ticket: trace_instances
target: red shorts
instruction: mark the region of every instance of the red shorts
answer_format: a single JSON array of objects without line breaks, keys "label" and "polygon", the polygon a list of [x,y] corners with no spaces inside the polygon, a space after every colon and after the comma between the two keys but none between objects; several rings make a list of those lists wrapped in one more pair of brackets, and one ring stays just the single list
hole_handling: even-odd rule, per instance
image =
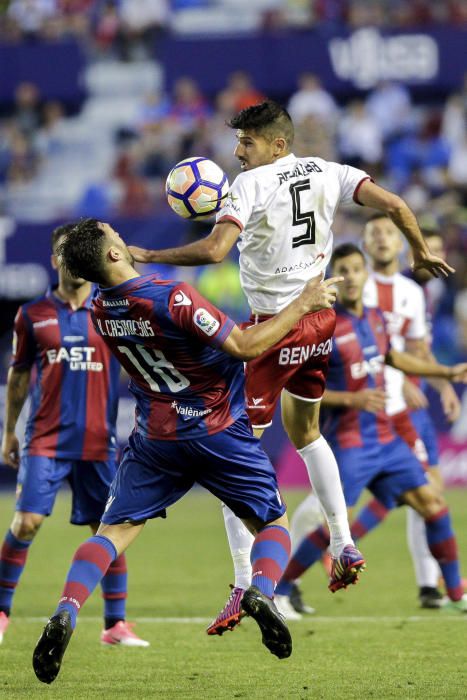
[{"label": "red shorts", "polygon": [[[308,401],[315,402],[320,400],[324,391],[330,353],[332,349],[332,338],[336,323],[336,314],[332,308],[323,310],[305,315],[281,341],[257,358],[248,362],[246,366],[246,385],[247,411],[253,427],[259,428],[268,427],[271,423],[277,402],[283,389],[298,398]],[[271,316],[252,316],[249,322],[242,325],[243,329],[266,320]]]},{"label": "red shorts", "polygon": [[404,410],[390,417],[395,431],[406,443],[412,451],[414,455],[422,464],[425,469],[428,469],[428,454],[424,443],[411,419],[410,414],[408,410]]}]

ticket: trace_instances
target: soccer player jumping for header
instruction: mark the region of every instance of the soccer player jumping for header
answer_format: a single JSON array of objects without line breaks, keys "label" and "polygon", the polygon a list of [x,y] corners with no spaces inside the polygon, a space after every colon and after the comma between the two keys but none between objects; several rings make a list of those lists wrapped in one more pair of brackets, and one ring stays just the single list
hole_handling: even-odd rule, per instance
[{"label": "soccer player jumping for header", "polygon": [[272,465],[251,429],[245,410],[243,361],[254,358],[280,340],[309,312],[332,307],[336,294],[332,279],[323,282],[318,279],[307,284],[300,295],[271,320],[243,331],[187,284],[160,280],[154,275],[140,276],[134,268],[132,256],[121,238],[110,226],[91,219],[82,221],[66,236],[59,250],[63,262],[71,274],[102,284],[93,302],[94,325],[131,378],[130,387],[136,399],[136,424],[111,487],[108,501],[97,534],[77,549],[58,607],[46,626],[33,654],[33,667],[39,680],[50,684],[56,677],[80,609],[109,567],[141,531],[147,518],[164,516],[167,508],[181,498],[197,481],[229,506],[255,535],[251,555],[253,585],[243,594],[242,611],[253,617],[261,629],[264,645],[280,659],[290,656],[292,648],[290,633],[272,601],[275,586],[288,562],[290,547],[287,519]]},{"label": "soccer player jumping for header", "polygon": [[[222,261],[236,242],[240,253],[240,279],[252,312],[251,323],[259,325],[282,310],[286,304],[298,296],[308,280],[324,272],[331,256],[333,243],[332,225],[338,205],[352,202],[386,212],[404,234],[413,249],[414,266],[429,269],[434,275],[447,274],[453,270],[442,260],[431,254],[422,237],[414,215],[402,199],[374,184],[368,174],[362,170],[312,157],[298,158],[291,152],[295,129],[287,111],[274,101],[268,101],[242,110],[228,125],[236,130],[238,142],[235,152],[242,170],[233,183],[213,230],[207,237],[180,248],[149,251],[134,247],[130,249],[138,262],[155,262],[179,265],[202,265]],[[247,364],[246,389],[249,415],[258,436],[270,425],[277,402],[281,398],[283,424],[290,439],[305,463],[313,489],[320,501],[331,533],[331,554],[333,558],[330,587],[333,591],[355,581],[364,562],[351,537],[337,463],[331,450],[319,429],[319,414],[335,322],[335,311],[327,309],[305,317],[277,346]],[[227,606],[209,628],[208,633],[220,632],[239,621],[241,593],[248,585],[250,536],[228,509],[224,508],[224,516],[235,569],[235,587]]]}]

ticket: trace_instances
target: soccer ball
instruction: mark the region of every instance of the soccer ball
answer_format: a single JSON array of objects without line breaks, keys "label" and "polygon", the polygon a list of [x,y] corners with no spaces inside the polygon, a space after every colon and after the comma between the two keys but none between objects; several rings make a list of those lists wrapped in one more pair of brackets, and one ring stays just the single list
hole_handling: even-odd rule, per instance
[{"label": "soccer ball", "polygon": [[212,161],[203,157],[194,157],[185,159],[174,166],[167,177],[166,186],[166,192],[169,204],[175,213],[184,218],[198,218],[214,214],[221,208],[223,200],[228,193],[229,185],[227,177],[221,168]]}]

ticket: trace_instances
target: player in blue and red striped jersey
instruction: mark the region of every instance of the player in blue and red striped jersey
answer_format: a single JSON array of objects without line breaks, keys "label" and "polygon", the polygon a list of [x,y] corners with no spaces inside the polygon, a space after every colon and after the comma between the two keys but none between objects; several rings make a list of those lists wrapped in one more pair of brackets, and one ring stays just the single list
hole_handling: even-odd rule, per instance
[{"label": "player in blue and red striped jersey", "polygon": [[33,664],[38,680],[49,683],[56,678],[79,611],[107,569],[141,531],[147,518],[164,517],[166,509],[182,497],[197,481],[230,507],[255,535],[251,556],[253,585],[246,591],[241,601],[243,612],[253,617],[261,629],[264,645],[279,658],[289,657],[292,647],[290,635],[272,600],[275,586],[288,562],[290,542],[284,506],[279,493],[273,467],[252,431],[245,406],[243,361],[257,356],[286,336],[302,316],[322,308],[330,308],[336,296],[333,280],[309,282],[297,299],[270,320],[243,331],[187,284],[160,280],[154,275],[140,276],[134,268],[132,255],[120,237],[109,225],[90,219],[82,221],[66,236],[59,250],[64,263],[72,275],[85,277],[102,285],[93,303],[94,321],[101,335],[131,377],[130,388],[136,399],[136,424],[110,490],[109,498],[97,535],[83,544],[76,552],[58,608],[46,626],[33,654]]},{"label": "player in blue and red striped jersey", "polygon": [[[448,508],[442,496],[428,481],[424,469],[405,442],[396,435],[391,420],[385,411],[384,363],[409,373],[463,380],[467,379],[467,364],[450,368],[423,360],[391,348],[381,310],[363,307],[362,292],[367,276],[365,260],[359,248],[351,244],[345,244],[335,249],[332,258],[332,272],[345,278],[339,289],[336,311],[337,321],[324,400],[327,409],[323,418],[323,430],[331,444],[338,463],[347,505],[351,510],[364,488],[368,488],[388,510],[399,504],[408,504],[423,517],[429,546],[442,571],[450,601],[446,608],[462,612],[467,611],[467,596],[463,596],[455,537],[451,526]],[[329,544],[329,533],[321,526],[308,535],[294,553],[276,590],[277,606],[281,609],[281,596],[289,596],[292,583],[320,558]]]},{"label": "player in blue and red striped jersey", "polygon": [[[65,225],[54,230],[52,237],[52,265],[58,272],[58,286],[49,290],[42,296],[20,307],[15,322],[13,356],[7,384],[6,412],[2,448],[3,461],[18,470],[16,511],[0,550],[0,644],[7,628],[14,593],[25,565],[29,548],[45,517],[51,514],[59,487],[66,479],[71,486],[73,497],[71,522],[79,525],[88,524],[95,533],[106,503],[109,488],[116,471],[116,442],[115,431],[117,415],[119,365],[92,325],[90,310],[92,286],[83,279],[73,279],[57,265],[56,248],[73,225]],[[147,642],[137,637],[124,619],[127,593],[127,570],[124,554],[114,562],[102,582],[105,624],[101,637],[102,643],[132,646],[148,646]],[[17,420],[28,393],[32,377],[31,404],[21,455],[15,431]]]}]

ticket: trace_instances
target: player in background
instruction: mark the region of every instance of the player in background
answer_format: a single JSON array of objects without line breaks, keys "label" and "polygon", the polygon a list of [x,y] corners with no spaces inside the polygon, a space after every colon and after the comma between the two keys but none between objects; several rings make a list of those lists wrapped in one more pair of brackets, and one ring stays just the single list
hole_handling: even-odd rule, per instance
[{"label": "player in background", "polygon": [[[238,141],[235,152],[242,170],[233,183],[212,232],[206,237],[183,247],[154,251],[131,248],[138,262],[154,262],[178,265],[201,265],[221,262],[236,242],[240,253],[240,279],[252,313],[251,324],[260,324],[280,311],[299,294],[307,280],[324,273],[332,252],[333,237],[331,228],[336,210],[340,204],[366,205],[387,213],[404,233],[413,250],[414,265],[443,275],[453,271],[446,263],[431,254],[421,235],[414,215],[402,199],[374,184],[367,172],[314,157],[298,158],[291,152],[295,129],[287,111],[275,102],[267,101],[241,111],[228,125],[236,130]],[[337,464],[330,448],[319,429],[319,409],[324,387],[335,322],[334,310],[323,310],[305,319],[277,346],[246,366],[246,388],[249,416],[258,436],[270,425],[277,402],[281,398],[283,426],[306,466],[312,486],[323,508],[331,535],[332,568],[329,586],[356,579],[365,561],[351,538]],[[248,582],[250,536],[225,507],[224,516],[235,569],[235,587],[225,609],[219,617],[219,631],[238,620],[240,597]]]},{"label": "player in background", "polygon": [[[436,361],[429,349],[430,334],[427,326],[424,298],[420,288],[411,278],[422,280],[431,288],[431,308],[439,294],[443,281],[422,270],[406,272],[405,276],[399,273],[400,258],[403,248],[403,242],[399,232],[390,219],[382,214],[374,214],[365,226],[364,237],[365,249],[370,258],[374,272],[366,283],[364,297],[368,305],[382,309],[389,328],[394,346],[416,354],[425,359]],[[436,442],[436,431],[426,410],[427,400],[419,386],[419,377],[410,379],[394,368],[387,366],[387,409],[395,422],[396,429],[414,451],[417,457],[428,469],[431,482],[442,491],[442,480],[438,465],[438,452]],[[424,521],[415,510],[408,508],[407,513],[407,538],[414,565],[421,607],[438,608],[443,604],[443,595],[436,589],[441,571],[428,546]],[[352,522],[351,533],[358,540],[385,518],[388,512],[383,503],[373,499],[367,503]],[[439,392],[443,407],[448,420],[453,421],[459,417],[460,403],[450,383],[445,380],[430,379]],[[308,612],[300,597],[300,592],[296,583],[290,597],[292,608],[288,608],[288,600],[284,599],[280,605],[281,611],[286,614],[288,619],[294,619],[294,613]],[[320,507],[312,502],[313,493],[298,508],[303,521],[322,518]],[[433,252],[445,260],[445,253],[440,235],[425,236]],[[417,410],[408,412],[406,400]],[[298,605],[296,601],[298,590]]]},{"label": "player in background", "polygon": [[[431,348],[431,332],[427,322],[425,295],[421,286],[400,272],[400,257],[404,246],[399,231],[389,218],[375,215],[367,223],[364,230],[364,247],[370,258],[373,271],[365,288],[364,299],[367,306],[376,306],[383,311],[394,348],[405,350],[423,359],[435,361]],[[387,412],[391,416],[398,434],[405,439],[428,469],[431,481],[442,492],[442,480],[438,464],[438,452],[436,442],[436,432],[427,412],[423,406],[424,393],[398,371],[388,366],[387,371]],[[442,595],[436,588],[440,573],[437,563],[431,554],[426,539],[424,522],[414,510],[407,509],[407,535],[419,591],[419,600],[422,607],[434,608],[442,606]],[[429,379],[429,383],[439,392],[442,406],[448,420],[454,422],[460,416],[460,403],[452,386],[448,381],[440,379]],[[446,258],[440,236],[429,239],[440,258]],[[430,278],[432,292],[439,288],[442,280]],[[417,411],[409,411],[410,406],[419,406]],[[425,271],[417,271],[414,275],[423,276]],[[411,402],[408,407],[406,397]]]},{"label": "player in background", "polygon": [[[324,396],[323,431],[327,436],[337,457],[346,500],[350,510],[354,506],[364,488],[368,488],[388,511],[401,503],[409,505],[422,517],[430,550],[438,563],[445,581],[449,599],[444,609],[456,612],[467,612],[467,596],[463,595],[455,538],[447,505],[436,487],[430,483],[421,464],[405,441],[397,435],[392,421],[385,409],[386,390],[384,362],[406,373],[467,381],[467,364],[448,367],[393,349],[381,309],[364,307],[362,291],[368,275],[363,252],[354,244],[343,244],[334,251],[331,263],[332,273],[345,277],[338,290],[337,321],[326,389]],[[307,536],[292,557],[276,590],[276,605],[282,610],[283,597],[289,596],[291,584],[319,559],[329,543],[329,533],[321,526]]]},{"label": "player in background", "polygon": [[58,251],[69,273],[102,284],[93,304],[93,321],[107,344],[131,377],[130,388],[136,399],[136,424],[113,482],[98,532],[77,550],[57,609],[45,628],[32,657],[36,677],[49,684],[56,678],[80,608],[111,565],[140,532],[148,518],[164,517],[166,508],[181,498],[197,481],[223,501],[249,528],[255,536],[251,554],[253,582],[242,598],[242,610],[254,618],[261,630],[265,646],[279,658],[287,658],[293,649],[290,635],[272,600],[275,586],[289,559],[290,545],[286,513],[278,489],[274,468],[253,433],[245,410],[243,361],[252,359],[283,338],[304,315],[321,308],[330,308],[337,294],[332,281],[311,280],[299,296],[271,320],[243,331],[187,284],[161,280],[155,275],[140,276],[134,268],[133,259],[121,237],[108,225],[89,219],[81,221],[64,239]]},{"label": "player in background", "polygon": [[[119,366],[102,339],[94,330],[90,317],[91,285],[83,279],[74,279],[58,265],[56,253],[60,240],[73,228],[70,224],[56,228],[52,235],[52,266],[58,272],[58,285],[50,289],[42,296],[20,307],[15,320],[13,356],[8,375],[2,453],[3,462],[18,471],[16,511],[0,550],[0,644],[9,624],[13,596],[26,563],[29,548],[45,518],[51,514],[59,487],[66,479],[72,490],[71,523],[79,525],[89,525],[94,533],[104,510],[110,485],[116,472],[116,426],[118,399]],[[113,562],[102,582],[104,605],[104,628],[100,641],[106,645],[149,646],[148,642],[139,638],[125,620],[127,589],[127,565],[123,554]],[[21,451],[15,431],[17,421],[30,389],[31,403],[24,441]]]}]

